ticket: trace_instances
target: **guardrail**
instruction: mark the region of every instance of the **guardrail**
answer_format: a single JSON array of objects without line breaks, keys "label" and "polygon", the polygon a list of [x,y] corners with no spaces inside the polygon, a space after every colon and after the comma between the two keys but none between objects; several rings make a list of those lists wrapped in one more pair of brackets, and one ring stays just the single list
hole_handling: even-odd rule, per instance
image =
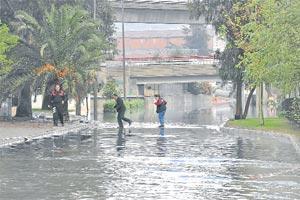
[{"label": "guardrail", "polygon": [[[191,60],[197,60],[210,59],[214,59],[214,56],[204,56],[192,55],[190,56],[153,56],[135,57],[126,57],[125,60],[128,61],[166,61],[170,60],[171,61],[178,60],[182,61]],[[124,60],[123,59],[122,57],[117,57],[113,60],[120,61]]]},{"label": "guardrail", "polygon": [[[152,63],[160,63],[158,64],[165,63],[182,63],[186,62],[198,64],[218,64],[218,60],[216,59],[212,56],[166,56],[164,57],[126,57],[125,60],[128,63],[143,63],[147,64]],[[115,61],[122,61],[123,59],[119,57],[118,57],[113,60]]]}]

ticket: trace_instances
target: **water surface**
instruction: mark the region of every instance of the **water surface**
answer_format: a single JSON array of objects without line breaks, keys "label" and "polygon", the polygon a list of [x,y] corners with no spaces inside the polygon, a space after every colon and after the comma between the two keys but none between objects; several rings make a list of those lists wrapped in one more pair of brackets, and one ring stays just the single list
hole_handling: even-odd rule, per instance
[{"label": "water surface", "polygon": [[225,133],[199,126],[200,127],[186,128],[182,127],[161,129],[155,128],[137,128],[127,129],[125,134],[109,128],[47,139],[1,150],[0,165],[0,199],[22,199],[26,200],[41,199],[127,199],[263,199],[300,199],[300,159],[299,155],[288,138],[265,135],[230,133]]}]

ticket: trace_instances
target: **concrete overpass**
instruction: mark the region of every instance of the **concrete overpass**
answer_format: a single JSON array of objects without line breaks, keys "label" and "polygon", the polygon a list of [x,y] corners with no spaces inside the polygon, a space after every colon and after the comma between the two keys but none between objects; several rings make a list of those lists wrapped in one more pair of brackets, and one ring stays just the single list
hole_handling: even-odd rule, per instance
[{"label": "concrete overpass", "polygon": [[[173,24],[205,24],[204,18],[200,18],[199,20],[191,19],[189,10],[188,5],[188,0],[124,0],[124,23],[150,23]],[[110,0],[112,6],[115,12],[116,22],[121,22],[122,18],[121,5],[121,0]]]},{"label": "concrete overpass", "polygon": [[[134,81],[136,85],[145,84],[175,83],[188,83],[198,81],[219,81],[220,79],[216,65],[216,61],[212,59],[209,59],[200,61],[192,62],[182,62],[184,61],[173,62],[127,62],[126,73],[130,82]],[[122,80],[123,74],[123,70],[122,65],[120,61],[115,61],[108,64],[106,68],[106,77],[114,78],[116,80]]]},{"label": "concrete overpass", "polygon": [[171,83],[187,83],[199,81],[219,81],[220,79],[217,68],[210,64],[204,64],[182,63],[166,63],[164,64],[150,64],[145,66],[135,67],[131,67],[130,74],[130,80],[135,82],[138,85],[152,84]]},{"label": "concrete overpass", "polygon": [[[126,75],[127,79],[126,84],[129,89],[128,93],[132,95],[145,95],[150,96],[156,92],[161,90],[172,92],[183,90],[187,84],[194,82],[204,82],[202,81],[216,82],[221,80],[218,74],[218,70],[216,61],[212,59],[201,59],[203,60],[185,61],[160,62],[146,61],[143,62],[139,61],[126,61]],[[121,61],[110,61],[112,62],[107,62],[106,67],[102,67],[102,77],[105,77],[107,79],[112,79],[116,80],[119,84],[123,85],[123,70]],[[102,80],[105,78],[98,77]]]}]

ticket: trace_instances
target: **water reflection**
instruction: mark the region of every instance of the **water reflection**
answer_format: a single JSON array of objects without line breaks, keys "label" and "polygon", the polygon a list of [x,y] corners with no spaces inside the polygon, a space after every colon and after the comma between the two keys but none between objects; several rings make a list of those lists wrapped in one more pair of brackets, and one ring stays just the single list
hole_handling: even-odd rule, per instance
[{"label": "water reflection", "polygon": [[236,144],[237,150],[237,158],[242,159],[244,157],[243,150],[243,145],[244,147],[243,143],[243,139],[239,137],[238,139],[237,137],[237,146]]},{"label": "water reflection", "polygon": [[[211,104],[211,96],[192,95],[188,94],[183,94],[176,96],[168,96],[164,97],[168,100],[167,111],[165,117],[167,124],[174,123],[186,124],[203,125],[210,125],[221,124],[225,121],[234,117],[234,110],[235,104],[231,102],[232,103],[223,103],[219,105],[215,105]],[[158,119],[157,114],[155,111],[155,107],[153,104],[153,97],[145,97],[145,103],[144,108],[139,110],[128,110],[126,114],[127,115],[136,122],[151,123],[158,123]],[[116,118],[115,113],[100,113],[99,119],[104,122],[109,122],[116,123]],[[248,117],[257,117],[257,109],[255,106],[251,105],[249,109]],[[265,107],[265,116],[274,117],[274,113],[267,112],[269,108]]]},{"label": "water reflection", "polygon": [[159,128],[159,135],[157,139],[157,144],[156,142],[158,151],[157,155],[163,157],[166,155],[167,147],[167,143],[165,135],[165,128],[161,127],[163,128]]},{"label": "water reflection", "polygon": [[[39,199],[112,199],[124,200],[131,199],[299,199],[300,185],[300,157],[288,138],[279,138],[263,135],[231,133],[231,134],[219,132],[201,127],[192,129],[182,127],[161,129],[155,128],[132,128],[130,134],[128,129],[121,131],[114,129],[104,129],[52,138],[46,138],[40,141],[33,141],[25,145],[2,149],[2,155],[0,159],[0,199],[22,199],[26,200]],[[32,188],[36,189],[32,193]]]},{"label": "water reflection", "polygon": [[118,135],[117,140],[116,148],[118,153],[118,156],[123,156],[123,153],[125,149],[125,143],[126,139],[125,138],[125,134],[126,130],[123,128],[119,128],[117,134]]},{"label": "water reflection", "polygon": [[163,137],[164,137],[165,133],[165,128],[164,127],[160,127],[159,130],[160,136]]},{"label": "water reflection", "polygon": [[[214,106],[210,108],[202,108],[185,111],[178,105],[176,105],[180,107],[174,107],[168,106],[165,118],[167,123],[180,123],[201,125],[208,124],[212,125],[213,124],[222,124],[226,119],[232,118],[233,114],[233,108],[228,104],[226,105],[218,106]],[[154,106],[150,103],[145,110],[141,110],[127,111],[127,115],[135,122],[154,123],[158,123],[158,118]],[[116,118],[115,113],[102,113],[99,118],[104,122],[116,123]]]}]

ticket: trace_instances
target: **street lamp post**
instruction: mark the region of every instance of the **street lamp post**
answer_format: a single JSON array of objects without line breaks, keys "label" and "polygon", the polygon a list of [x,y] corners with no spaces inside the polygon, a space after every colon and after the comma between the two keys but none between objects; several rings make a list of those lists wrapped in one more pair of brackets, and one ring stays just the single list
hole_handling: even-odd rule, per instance
[{"label": "street lamp post", "polygon": [[123,54],[122,58],[123,72],[123,85],[124,99],[126,100],[127,95],[126,94],[126,72],[125,55],[125,41],[124,24],[124,0],[121,0],[122,14],[122,52]]},{"label": "street lamp post", "polygon": [[[98,101],[98,92],[97,94],[98,90],[97,88],[98,86],[97,75],[97,71],[95,71],[95,75],[94,79],[95,78],[93,86],[93,90],[94,100],[93,98],[94,106],[94,120],[97,120],[98,115],[97,117],[98,104],[97,99]],[[93,3],[93,18],[96,22],[96,9],[97,3],[96,1],[98,0],[94,0]]]}]

